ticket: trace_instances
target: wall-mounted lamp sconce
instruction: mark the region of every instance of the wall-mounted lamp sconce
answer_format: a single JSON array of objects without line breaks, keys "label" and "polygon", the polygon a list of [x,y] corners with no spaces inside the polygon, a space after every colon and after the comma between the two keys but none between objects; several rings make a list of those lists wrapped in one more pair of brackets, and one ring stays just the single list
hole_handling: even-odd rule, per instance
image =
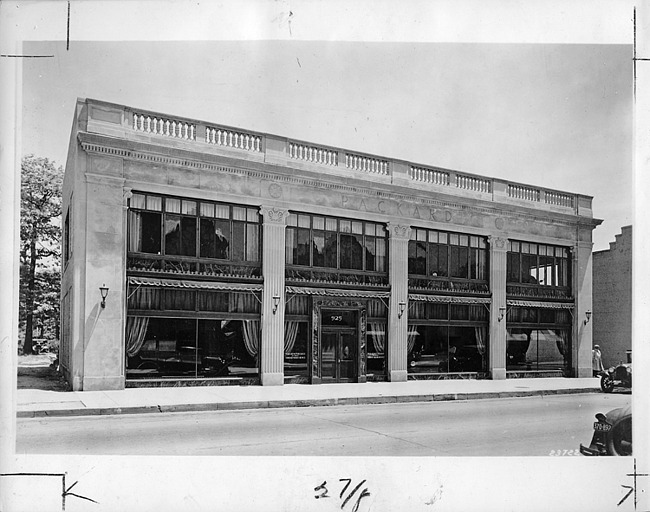
[{"label": "wall-mounted lamp sconce", "polygon": [[275,295],[272,297],[273,301],[273,306],[272,313],[275,315],[279,306],[280,300],[281,299],[279,295]]},{"label": "wall-mounted lamp sconce", "polygon": [[102,309],[106,307],[106,300],[109,290],[109,288],[104,284],[100,287],[99,288],[102,300],[101,305]]},{"label": "wall-mounted lamp sconce", "polygon": [[500,323],[503,319],[506,313],[506,307],[502,307],[504,306],[500,307],[499,308],[499,315],[497,319]]},{"label": "wall-mounted lamp sconce", "polygon": [[586,319],[583,321],[585,326],[588,322],[589,323],[592,313],[590,310],[587,310],[585,313]]},{"label": "wall-mounted lamp sconce", "polygon": [[398,318],[401,318],[403,315],[406,308],[406,302],[401,301],[401,302],[398,303]]}]

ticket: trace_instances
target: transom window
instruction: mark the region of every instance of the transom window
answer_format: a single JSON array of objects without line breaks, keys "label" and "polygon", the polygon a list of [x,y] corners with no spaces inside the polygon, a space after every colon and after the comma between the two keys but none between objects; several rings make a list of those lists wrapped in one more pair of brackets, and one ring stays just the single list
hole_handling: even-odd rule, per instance
[{"label": "transom window", "polygon": [[387,272],[387,234],[383,225],[378,223],[305,214],[291,213],[288,219],[286,237],[286,264],[291,265],[383,272]]},{"label": "transom window", "polygon": [[525,242],[517,241],[510,241],[507,256],[507,282],[527,284],[549,287],[570,287],[569,257],[570,253],[568,247],[563,247]]},{"label": "transom window", "polygon": [[408,249],[408,273],[412,275],[434,277],[445,277],[458,278],[487,281],[487,243],[485,237],[416,228],[411,231]]},{"label": "transom window", "polygon": [[256,262],[260,262],[260,216],[257,208],[163,196],[135,193],[130,200],[129,223],[129,251],[152,254],[196,257],[222,260]]}]

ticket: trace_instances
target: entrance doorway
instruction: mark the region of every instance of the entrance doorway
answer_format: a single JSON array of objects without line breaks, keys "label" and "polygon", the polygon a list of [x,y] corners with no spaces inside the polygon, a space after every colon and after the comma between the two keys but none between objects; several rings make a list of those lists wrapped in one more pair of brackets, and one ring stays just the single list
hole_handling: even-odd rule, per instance
[{"label": "entrance doorway", "polygon": [[324,309],[321,318],[321,352],[320,357],[322,382],[338,383],[345,382],[357,382],[357,348],[358,342],[357,311]]},{"label": "entrance doorway", "polygon": [[348,329],[322,330],[321,374],[323,381],[336,382],[354,382],[356,379],[356,367],[355,346],[357,342],[356,331]]}]

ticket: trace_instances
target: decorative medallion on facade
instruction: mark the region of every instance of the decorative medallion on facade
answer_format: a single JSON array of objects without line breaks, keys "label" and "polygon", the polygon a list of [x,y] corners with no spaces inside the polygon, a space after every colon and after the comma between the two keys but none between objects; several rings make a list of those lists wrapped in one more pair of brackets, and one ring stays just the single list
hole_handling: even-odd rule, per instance
[{"label": "decorative medallion on facade", "polygon": [[269,186],[269,195],[273,198],[277,199],[281,197],[283,192],[282,188],[279,184],[275,183],[271,183]]},{"label": "decorative medallion on facade", "polygon": [[121,165],[120,160],[110,158],[98,157],[92,158],[93,170],[100,174],[115,174],[119,169]]}]

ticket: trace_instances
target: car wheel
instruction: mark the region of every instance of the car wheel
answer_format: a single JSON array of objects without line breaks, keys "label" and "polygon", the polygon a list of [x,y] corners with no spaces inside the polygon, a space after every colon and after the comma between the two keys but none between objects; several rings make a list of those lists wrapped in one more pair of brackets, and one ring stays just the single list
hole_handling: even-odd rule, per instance
[{"label": "car wheel", "polygon": [[608,436],[607,445],[608,454],[620,456],[628,456],[632,455],[632,417],[626,417],[614,424]]},{"label": "car wheel", "polygon": [[600,383],[602,391],[606,393],[610,393],[613,392],[614,388],[614,381],[608,376],[603,376]]}]

